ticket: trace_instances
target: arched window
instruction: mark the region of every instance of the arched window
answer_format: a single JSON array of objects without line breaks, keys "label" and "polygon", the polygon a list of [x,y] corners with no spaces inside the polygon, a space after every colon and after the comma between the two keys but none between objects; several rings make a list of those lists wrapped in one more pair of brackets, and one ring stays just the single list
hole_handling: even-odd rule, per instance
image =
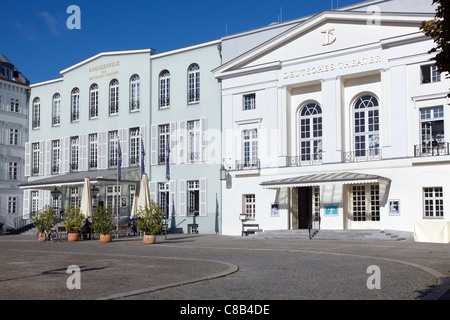
[{"label": "arched window", "polygon": [[159,104],[159,108],[161,109],[170,107],[170,73],[168,70],[164,70],[160,73],[159,77],[160,91]]},{"label": "arched window", "polygon": [[72,91],[71,96],[71,122],[74,122],[79,121],[79,116],[80,106],[79,102],[80,96],[79,90],[78,88],[74,88]]},{"label": "arched window", "polygon": [[369,159],[378,159],[381,155],[379,136],[379,106],[378,99],[372,95],[364,95],[357,99],[354,108],[354,146],[355,158],[362,157]]},{"label": "arched window", "polygon": [[119,83],[117,79],[113,79],[110,83],[110,115],[113,115],[118,114],[119,110]]},{"label": "arched window", "polygon": [[96,84],[92,84],[90,88],[90,98],[89,111],[89,115],[90,119],[97,118],[98,116],[98,102],[99,104],[98,95],[98,85]]},{"label": "arched window", "polygon": [[199,65],[194,63],[189,66],[188,71],[188,103],[198,103],[200,100],[200,70]]},{"label": "arched window", "polygon": [[55,93],[52,100],[52,125],[55,126],[60,125],[60,95],[59,93]]},{"label": "arched window", "polygon": [[37,129],[40,128],[40,98],[36,97],[33,101],[32,120],[32,127],[33,129]]},{"label": "arched window", "polygon": [[140,110],[140,79],[139,75],[135,74],[130,79],[130,111],[136,111]]},{"label": "arched window", "polygon": [[309,103],[301,108],[299,114],[299,149],[300,161],[312,163],[316,162],[320,163],[322,159],[322,111],[320,105],[316,103]]}]

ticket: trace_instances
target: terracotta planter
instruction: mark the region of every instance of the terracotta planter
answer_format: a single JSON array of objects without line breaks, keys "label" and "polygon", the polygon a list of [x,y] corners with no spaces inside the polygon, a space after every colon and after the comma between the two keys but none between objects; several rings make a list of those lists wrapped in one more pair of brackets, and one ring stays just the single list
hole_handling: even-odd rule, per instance
[{"label": "terracotta planter", "polygon": [[78,233],[68,233],[68,241],[70,242],[79,241],[80,239],[80,234]]},{"label": "terracotta planter", "polygon": [[46,238],[45,233],[41,232],[40,231],[38,238],[39,241],[42,242],[46,240]]},{"label": "terracotta planter", "polygon": [[100,234],[100,242],[103,243],[111,242],[112,240],[112,234]]},{"label": "terracotta planter", "polygon": [[144,244],[155,244],[156,242],[156,235],[144,235],[143,240]]}]

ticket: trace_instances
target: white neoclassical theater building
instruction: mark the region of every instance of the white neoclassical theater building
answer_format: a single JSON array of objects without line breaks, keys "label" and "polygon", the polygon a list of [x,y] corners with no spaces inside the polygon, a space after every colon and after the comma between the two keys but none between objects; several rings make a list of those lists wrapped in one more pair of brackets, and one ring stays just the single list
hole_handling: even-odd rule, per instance
[{"label": "white neoclassical theater building", "polygon": [[[450,164],[449,143],[450,131],[449,80],[437,71],[428,52],[435,44],[420,31],[421,22],[435,17],[431,4],[412,6],[414,1],[366,1],[377,6],[358,10],[326,11],[307,18],[283,32],[228,61],[213,71],[222,84],[222,157],[227,176],[222,183],[222,234],[239,235],[242,231],[240,214],[263,230],[301,229],[320,219],[320,228],[337,230],[386,229],[415,233],[417,240],[448,242],[450,225]],[[225,49],[228,39],[231,47],[233,38],[222,40]]]}]

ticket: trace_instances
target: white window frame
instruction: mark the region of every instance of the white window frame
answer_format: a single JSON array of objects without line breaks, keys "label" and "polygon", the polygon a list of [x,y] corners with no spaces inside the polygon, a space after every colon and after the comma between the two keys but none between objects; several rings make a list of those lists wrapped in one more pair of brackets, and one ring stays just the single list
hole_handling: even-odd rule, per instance
[{"label": "white window frame", "polygon": [[[442,150],[446,148],[445,133],[444,106],[435,106],[433,107],[428,107],[420,108],[419,112],[420,132],[420,153],[422,154],[435,155],[440,153],[443,154]],[[433,130],[433,124],[442,121],[442,133],[436,134]]]},{"label": "white window frame", "polygon": [[60,124],[60,106],[61,98],[59,93],[55,93],[52,99],[52,126],[59,126]]},{"label": "white window frame", "polygon": [[117,79],[113,79],[110,83],[109,87],[110,97],[109,111],[109,115],[117,115],[119,112],[119,82]]},{"label": "white window frame", "polygon": [[167,159],[167,143],[170,143],[170,125],[168,124],[158,125],[158,164],[166,164]]},{"label": "white window frame", "polygon": [[17,197],[11,196],[9,197],[8,198],[8,214],[12,214],[13,215],[17,213]]},{"label": "white window frame", "polygon": [[169,207],[170,195],[169,184],[166,182],[162,182],[158,183],[158,203],[162,211],[165,215],[167,219],[169,215]]},{"label": "white window frame", "polygon": [[118,146],[119,140],[118,131],[110,131],[108,134],[108,138],[109,144],[108,142],[109,148],[109,160],[108,162],[109,168],[117,168],[118,164]]},{"label": "white window frame", "polygon": [[121,187],[121,185],[112,185],[106,187],[106,207],[110,206],[112,208],[116,208],[118,204],[119,208],[120,207]]},{"label": "white window frame", "polygon": [[139,75],[135,74],[130,78],[130,112],[135,112],[140,110],[140,79]]},{"label": "white window frame", "polygon": [[187,121],[187,136],[188,140],[187,149],[187,155],[188,157],[187,162],[193,163],[201,161],[201,129],[200,120],[193,120],[191,121]]},{"label": "white window frame", "polygon": [[14,98],[11,98],[10,111],[12,112],[19,113],[19,100]]},{"label": "white window frame", "polygon": [[244,129],[242,132],[242,164],[243,168],[255,168],[259,167],[258,148],[258,128],[253,128],[251,129]]},{"label": "white window frame", "polygon": [[160,73],[159,80],[159,93],[160,91],[159,100],[159,109],[165,109],[170,107],[170,73],[168,70],[164,70]]},{"label": "white window frame", "polygon": [[200,215],[200,181],[198,180],[190,180],[192,181],[187,181],[187,216],[190,217],[196,217]]},{"label": "white window frame", "polygon": [[322,159],[322,139],[323,135],[322,114],[321,106],[317,103],[313,102],[304,105],[299,109],[298,116],[298,149],[297,153],[299,156],[299,162],[308,164],[315,163],[321,163]]},{"label": "white window frame", "polygon": [[80,92],[78,88],[74,88],[71,93],[71,122],[78,122],[80,118]]},{"label": "white window frame", "polygon": [[79,168],[79,160],[80,144],[80,140],[79,136],[75,136],[77,137],[71,137],[70,142],[70,171],[73,172],[78,172]]},{"label": "white window frame", "polygon": [[40,169],[39,171],[40,161],[40,143],[32,143],[32,176],[35,176],[39,175]]},{"label": "white window frame", "polygon": [[244,194],[243,197],[243,206],[244,212],[248,220],[253,220],[255,219],[256,209],[256,198],[255,194]]},{"label": "white window frame", "polygon": [[89,92],[89,97],[90,101],[89,102],[89,119],[97,119],[98,117],[99,96],[99,89],[98,85],[95,83],[91,85]]},{"label": "white window frame", "polygon": [[425,84],[439,82],[441,81],[441,74],[438,70],[437,66],[433,64],[427,64],[429,65],[424,65],[420,66],[421,70],[421,84]]},{"label": "white window frame", "polygon": [[79,188],[77,187],[72,187],[74,188],[70,188],[70,207],[75,208],[75,207],[79,207],[81,203],[81,200],[79,194]]},{"label": "white window frame", "polygon": [[39,129],[40,127],[40,98],[36,97],[33,101],[32,121],[32,129]]},{"label": "white window frame", "polygon": [[423,219],[444,219],[444,202],[443,187],[424,187],[422,192],[423,194]]},{"label": "white window frame", "polygon": [[252,110],[256,108],[256,94],[254,93],[250,93],[252,94],[247,94],[243,95],[243,109],[244,111],[248,110]]},{"label": "white window frame", "polygon": [[39,209],[39,191],[31,191],[31,209],[32,217],[34,218]]},{"label": "white window frame", "polygon": [[188,71],[188,104],[192,104],[199,103],[200,101],[200,68],[198,64],[194,63],[189,66]]},{"label": "white window frame", "polygon": [[355,102],[353,108],[353,122],[352,126],[353,130],[353,143],[354,159],[374,160],[381,159],[380,134],[381,134],[380,125],[380,107],[378,98],[372,94],[363,94]]},{"label": "white window frame", "polygon": [[379,222],[381,218],[380,213],[380,192],[378,184],[363,184],[359,185],[352,185],[350,191],[350,196],[352,215],[352,222]]},{"label": "white window frame", "polygon": [[138,166],[140,165],[139,161],[140,153],[140,137],[141,139],[140,133],[140,129],[138,128],[131,128],[130,131],[130,166]]},{"label": "white window frame", "polygon": [[89,134],[89,169],[92,170],[96,170],[98,167],[98,135],[99,134],[95,133],[93,134]]},{"label": "white window frame", "polygon": [[53,140],[52,143],[52,166],[51,170],[52,174],[58,174],[60,173],[60,169],[61,149],[61,140],[57,139],[59,140]]},{"label": "white window frame", "polygon": [[9,144],[11,145],[18,146],[19,144],[19,130],[14,128],[10,128],[9,131]]},{"label": "white window frame", "polygon": [[8,167],[8,179],[11,180],[18,180],[18,163],[16,162],[9,162]]}]

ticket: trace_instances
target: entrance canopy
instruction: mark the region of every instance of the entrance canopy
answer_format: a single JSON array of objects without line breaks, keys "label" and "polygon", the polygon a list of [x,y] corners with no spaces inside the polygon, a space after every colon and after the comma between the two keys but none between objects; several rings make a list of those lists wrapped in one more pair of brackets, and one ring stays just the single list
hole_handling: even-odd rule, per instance
[{"label": "entrance canopy", "polygon": [[[45,178],[35,180],[19,184],[20,189],[29,189],[52,190],[55,188],[75,186],[83,186],[85,178],[89,178],[91,185],[113,185],[117,184],[117,169],[111,169],[109,170],[105,170],[82,172],[72,173],[61,175],[57,175]],[[131,169],[122,169],[121,174],[121,180],[118,184],[137,184],[140,180],[140,172],[139,168],[133,168]]]},{"label": "entrance canopy", "polygon": [[321,188],[321,203],[339,203],[343,202],[343,184],[370,184],[375,183],[379,184],[380,199],[383,203],[387,194],[387,190],[390,183],[390,179],[376,175],[345,172],[340,172],[338,173],[324,173],[293,177],[268,181],[263,182],[259,185],[266,189],[276,189],[294,187],[310,187],[317,186]]}]

